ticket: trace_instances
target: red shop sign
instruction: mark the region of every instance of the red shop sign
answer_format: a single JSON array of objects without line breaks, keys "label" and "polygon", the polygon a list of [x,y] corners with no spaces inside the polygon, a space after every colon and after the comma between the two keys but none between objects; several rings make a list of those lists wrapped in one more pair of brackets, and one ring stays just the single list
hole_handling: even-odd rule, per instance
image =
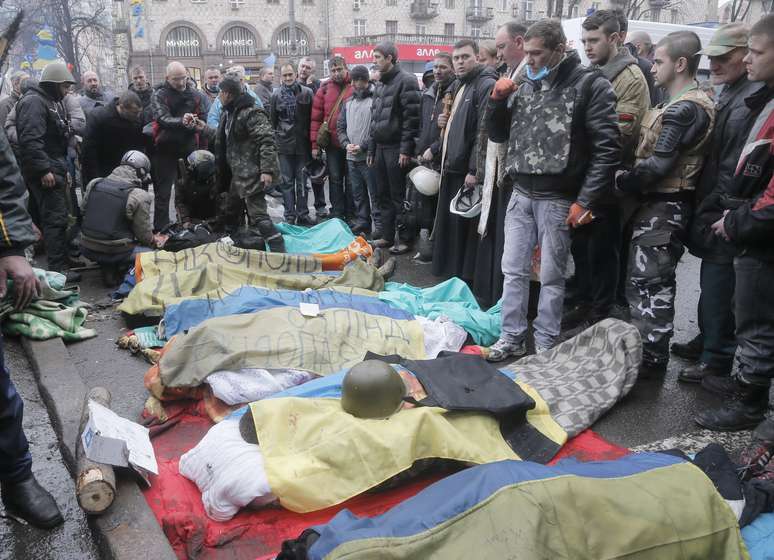
[{"label": "red shop sign", "polygon": [[[439,52],[452,52],[452,45],[405,44],[397,44],[399,60],[412,61],[426,61],[431,59]],[[360,46],[338,47],[333,49],[334,55],[339,55],[343,57],[348,64],[364,64],[373,62],[373,49],[375,45],[358,45]]]}]

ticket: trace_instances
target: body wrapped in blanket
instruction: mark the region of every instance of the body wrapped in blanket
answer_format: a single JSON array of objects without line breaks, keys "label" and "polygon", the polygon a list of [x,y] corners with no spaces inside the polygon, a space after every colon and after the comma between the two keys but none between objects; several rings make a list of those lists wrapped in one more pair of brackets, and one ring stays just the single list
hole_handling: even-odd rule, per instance
[{"label": "body wrapped in blanket", "polygon": [[[215,428],[220,436],[210,438],[180,458],[180,472],[208,492],[203,498],[208,513],[219,519],[228,519],[242,507],[257,499],[262,503],[272,494],[287,509],[302,512],[319,510],[342,502],[377,486],[411,468],[417,460],[440,458],[468,464],[483,464],[509,459],[521,459],[532,456],[547,460],[570,438],[588,427],[631,389],[635,382],[641,357],[641,343],[636,329],[621,321],[605,320],[544,354],[531,356],[519,362],[514,371],[504,371],[535,403],[526,413],[527,440],[510,440],[501,420],[485,412],[442,409],[437,406],[413,406],[405,404],[402,410],[387,419],[358,419],[342,411],[339,400],[344,372],[314,380],[250,405],[259,445],[240,442],[238,415],[234,415]],[[239,500],[229,502],[227,474],[240,460],[252,464],[252,476],[262,481],[260,494],[240,495]],[[413,372],[433,360],[396,364],[415,400],[421,402],[428,393]],[[213,452],[230,470],[214,468],[204,476],[202,465]],[[456,362],[479,358],[457,355]],[[219,447],[218,439],[233,443]]]}]

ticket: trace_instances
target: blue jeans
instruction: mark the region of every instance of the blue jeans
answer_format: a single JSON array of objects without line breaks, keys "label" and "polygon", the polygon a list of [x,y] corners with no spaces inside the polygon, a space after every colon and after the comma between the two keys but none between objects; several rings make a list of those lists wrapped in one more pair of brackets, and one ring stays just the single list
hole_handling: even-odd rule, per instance
[{"label": "blue jeans", "polygon": [[285,219],[288,223],[292,223],[296,218],[307,217],[309,213],[308,206],[306,184],[306,175],[304,171],[308,158],[300,155],[284,154],[279,154],[280,169],[282,178],[280,187],[283,198]]},{"label": "blue jeans", "polygon": [[359,161],[347,160],[348,171],[354,205],[355,218],[357,226],[371,228],[372,224],[372,218],[378,229],[380,212],[376,203],[376,185],[372,173],[372,169],[368,167],[365,161]]},{"label": "blue jeans", "polygon": [[12,483],[18,482],[26,478],[31,472],[31,466],[32,460],[29,451],[29,445],[22,428],[23,408],[23,402],[10,378],[9,372],[5,369],[2,337],[0,335],[0,481]]},{"label": "blue jeans", "polygon": [[331,208],[331,215],[335,218],[345,219],[347,212],[347,200],[344,183],[347,165],[346,154],[345,150],[331,146],[326,150],[329,184],[329,193]]},{"label": "blue jeans", "polygon": [[527,318],[533,250],[538,244],[541,250],[540,267],[540,279],[541,287],[538,306],[538,314],[533,323],[535,344],[544,347],[552,347],[560,333],[565,287],[565,272],[570,251],[570,228],[565,222],[571,202],[566,200],[544,200],[530,199],[514,191],[509,202],[505,219],[505,232],[502,271],[504,275],[504,284],[502,300],[502,339],[512,343],[519,343],[525,340],[528,326]]}]

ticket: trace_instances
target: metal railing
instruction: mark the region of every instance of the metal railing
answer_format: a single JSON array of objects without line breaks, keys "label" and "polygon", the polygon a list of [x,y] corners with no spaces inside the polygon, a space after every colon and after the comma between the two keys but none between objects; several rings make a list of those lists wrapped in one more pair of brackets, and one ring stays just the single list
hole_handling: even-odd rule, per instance
[{"label": "metal railing", "polygon": [[422,34],[412,34],[402,33],[388,34],[372,34],[360,36],[356,36],[344,37],[346,46],[355,46],[367,44],[376,44],[381,42],[388,41],[398,44],[421,44],[447,46],[452,45],[457,41],[463,39],[473,39],[478,40],[491,39],[491,36],[485,36],[477,37],[454,35]]},{"label": "metal railing", "polygon": [[426,19],[433,18],[439,15],[439,5],[435,2],[429,2],[425,0],[416,0],[410,4],[410,16],[415,19]]},{"label": "metal railing", "polygon": [[486,21],[490,20],[494,18],[494,8],[490,7],[478,6],[468,6],[466,9],[466,19],[473,21]]}]

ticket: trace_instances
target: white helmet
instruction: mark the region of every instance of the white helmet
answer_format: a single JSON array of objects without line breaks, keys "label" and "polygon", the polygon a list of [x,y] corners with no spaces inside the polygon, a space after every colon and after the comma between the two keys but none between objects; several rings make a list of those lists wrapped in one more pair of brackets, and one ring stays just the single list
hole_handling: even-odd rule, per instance
[{"label": "white helmet", "polygon": [[477,184],[472,188],[467,189],[463,186],[451,201],[450,206],[450,212],[465,218],[473,218],[481,214],[482,202],[482,192],[481,185]]},{"label": "white helmet", "polygon": [[408,178],[414,185],[418,192],[426,196],[433,196],[438,194],[440,188],[441,176],[439,172],[423,166],[417,166],[408,173]]},{"label": "white helmet", "polygon": [[130,150],[124,154],[121,160],[121,165],[127,165],[132,167],[136,170],[138,178],[142,180],[143,184],[150,183],[151,163],[148,157],[143,153],[137,150]]}]

